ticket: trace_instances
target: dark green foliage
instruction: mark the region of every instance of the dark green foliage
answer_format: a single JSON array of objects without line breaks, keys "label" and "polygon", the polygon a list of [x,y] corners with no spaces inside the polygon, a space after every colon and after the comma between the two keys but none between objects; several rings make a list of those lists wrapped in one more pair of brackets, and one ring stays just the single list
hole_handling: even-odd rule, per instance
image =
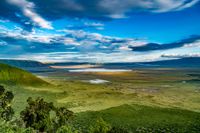
[{"label": "dark green foliage", "polygon": [[163,129],[175,131],[178,133],[193,131],[193,129],[195,133],[200,133],[196,131],[199,130],[200,126],[200,120],[198,123],[198,119],[200,119],[200,113],[186,110],[182,110],[177,108],[168,108],[152,107],[140,105],[123,105],[121,106],[115,107],[99,111],[90,111],[84,112],[77,114],[74,121],[74,125],[78,125],[80,127],[85,130],[91,126],[89,125],[93,125],[95,119],[101,117],[113,126],[118,127],[124,127],[130,131],[135,132],[138,128],[139,127],[149,128],[157,130],[158,129]]},{"label": "dark green foliage", "polygon": [[119,127],[113,127],[110,129],[111,130],[107,132],[109,133],[129,133],[126,129]]},{"label": "dark green foliage", "polygon": [[64,125],[68,124],[69,120],[73,117],[73,113],[74,112],[70,111],[64,107],[59,107],[61,108],[57,108],[56,111],[56,116],[55,123],[56,123],[58,127],[60,127]]},{"label": "dark green foliage", "polygon": [[3,86],[0,85],[0,97],[4,92],[5,90]]},{"label": "dark green foliage", "polygon": [[[21,113],[21,119],[12,119],[14,112],[10,105],[14,97],[13,93],[5,90],[3,86],[0,86],[0,115],[1,113],[0,122],[0,133],[34,133],[38,132],[57,133],[77,133],[82,131],[84,133],[148,133],[199,133],[200,129],[200,117],[199,113],[184,110],[168,109],[157,108],[157,109],[144,106],[128,106],[117,108],[108,109],[102,112],[95,112],[93,115],[92,112],[81,119],[85,127],[78,123],[75,123],[71,121],[74,115],[73,112],[64,107],[55,107],[52,102],[45,102],[42,98],[38,98],[34,101],[31,97],[27,99],[28,106]],[[152,123],[152,119],[155,119],[157,123]],[[101,118],[95,122],[93,121],[97,118]],[[85,126],[90,121],[89,127]],[[102,118],[106,119],[109,123],[109,124],[105,121]],[[148,117],[144,115],[147,111]],[[130,118],[134,118],[133,119],[129,122]],[[127,126],[131,126],[134,125],[135,127],[129,127]],[[132,122],[132,124],[126,125],[127,124]],[[135,113],[139,110],[139,112]],[[137,125],[135,125],[134,121]],[[142,125],[137,124],[139,123]]]},{"label": "dark green foliage", "polygon": [[65,126],[63,126],[59,128],[56,132],[57,133],[78,133],[78,131],[77,130],[73,130],[73,128],[71,126],[67,125]]},{"label": "dark green foliage", "polygon": [[9,106],[5,108],[1,113],[1,117],[5,120],[7,121],[11,120],[14,114],[14,109],[13,111],[12,107]]},{"label": "dark green foliage", "polygon": [[14,114],[14,111],[12,107],[11,108],[11,103],[14,97],[13,93],[9,91],[5,91],[4,87],[2,86],[0,86],[0,114],[1,118],[7,121],[11,120]]},{"label": "dark green foliage", "polygon": [[88,132],[91,133],[129,133],[127,130],[121,127],[114,127],[113,125],[113,127],[101,118],[100,119],[96,119],[98,120],[93,124],[91,125]]},{"label": "dark green foliage", "polygon": [[22,126],[16,126],[16,123],[12,121],[13,122],[8,121],[10,122],[5,122],[4,120],[0,119],[0,133],[36,133],[36,131],[34,129],[30,128],[25,128]]},{"label": "dark green foliage", "polygon": [[137,129],[136,132],[137,133],[180,133],[180,132],[173,128],[167,127],[159,127],[161,128],[157,127],[158,128],[152,127],[141,127]]},{"label": "dark green foliage", "polygon": [[89,130],[89,133],[107,133],[111,130],[111,126],[101,118],[97,120],[96,123],[91,126]]},{"label": "dark green foliage", "polygon": [[200,131],[200,118],[197,118],[194,123],[193,121],[188,127],[186,130],[186,132],[195,133],[199,133]]},{"label": "dark green foliage", "polygon": [[113,125],[113,127],[108,123],[101,118],[100,118],[92,125],[91,125],[88,132],[91,133],[129,133],[127,130],[121,127],[114,127]]},{"label": "dark green foliage", "polygon": [[4,96],[4,100],[8,103],[9,103],[13,100],[14,96],[12,92],[8,91],[7,91]]},{"label": "dark green foliage", "polygon": [[33,98],[28,98],[27,103],[28,101],[28,106],[25,110],[21,112],[21,118],[25,123],[26,127],[31,127],[42,132],[49,130],[52,126],[53,123],[50,117],[50,112],[55,108],[53,104],[54,103],[49,103],[44,101],[42,98],[37,98],[35,101],[31,99]]},{"label": "dark green foliage", "polygon": [[[31,127],[41,132],[48,131],[54,131],[63,126],[67,124],[70,118],[72,118],[73,114],[74,113],[70,111],[63,107],[59,108],[56,108],[51,101],[50,103],[44,101],[42,98],[38,98],[35,100],[34,101],[31,97],[27,99],[28,104],[28,108],[27,106],[26,109],[21,112],[21,118],[24,122],[26,126],[27,127]],[[52,118],[52,114],[55,113],[55,116],[53,117]]]},{"label": "dark green foliage", "polygon": [[154,125],[147,127],[141,127],[137,128],[136,133],[199,133],[200,131],[200,119],[197,119],[197,120],[187,124],[184,126],[182,126],[174,124],[165,124],[158,126],[159,125]]}]

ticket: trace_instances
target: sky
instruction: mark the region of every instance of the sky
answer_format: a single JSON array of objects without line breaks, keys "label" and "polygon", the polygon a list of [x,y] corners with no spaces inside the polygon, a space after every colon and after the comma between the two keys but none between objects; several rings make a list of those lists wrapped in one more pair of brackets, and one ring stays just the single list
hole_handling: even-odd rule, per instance
[{"label": "sky", "polygon": [[0,59],[18,59],[35,60],[43,62],[94,62],[98,63],[111,62],[143,62],[191,57],[200,57],[200,0],[113,0],[0,0]]}]

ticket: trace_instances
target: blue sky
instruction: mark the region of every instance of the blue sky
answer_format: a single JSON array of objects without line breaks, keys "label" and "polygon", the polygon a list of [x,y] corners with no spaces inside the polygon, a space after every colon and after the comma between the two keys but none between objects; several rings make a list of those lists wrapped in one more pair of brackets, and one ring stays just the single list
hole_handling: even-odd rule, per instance
[{"label": "blue sky", "polygon": [[59,61],[88,62],[141,62],[189,57],[200,57],[200,0],[153,0],[149,1],[145,0],[125,0],[122,2],[118,0],[41,0],[0,0],[0,58],[10,58],[36,60],[47,62],[51,61],[55,62]]}]

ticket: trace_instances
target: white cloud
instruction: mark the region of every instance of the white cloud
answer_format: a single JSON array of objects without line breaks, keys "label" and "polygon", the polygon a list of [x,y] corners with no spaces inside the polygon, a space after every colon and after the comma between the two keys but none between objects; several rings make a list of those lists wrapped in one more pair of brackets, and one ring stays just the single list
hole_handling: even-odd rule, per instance
[{"label": "white cloud", "polygon": [[186,44],[182,47],[190,48],[193,47],[200,47],[200,40],[196,41],[192,43]]},{"label": "white cloud", "polygon": [[8,44],[4,41],[0,40],[0,46],[4,46]]},{"label": "white cloud", "polygon": [[102,23],[96,22],[92,22],[88,23],[90,22],[85,22],[84,25],[88,27],[94,27],[99,28],[100,27],[104,27],[104,24]]},{"label": "white cloud", "polygon": [[7,23],[11,21],[5,19],[4,21],[4,19],[0,19],[0,23]]},{"label": "white cloud", "polygon": [[174,59],[186,57],[200,57],[200,53],[198,48],[195,52],[193,49],[183,48],[178,48],[176,49],[169,50],[165,50],[150,52],[145,52],[139,53],[141,52],[135,52],[127,50],[113,51],[106,53],[104,51],[88,52],[79,52],[81,51],[73,52],[50,52],[44,53],[30,54],[23,53],[22,55],[14,56],[17,58],[36,60],[44,62],[69,62],[73,61],[80,62],[92,62],[97,63],[116,62],[146,62],[164,60]]},{"label": "white cloud", "polygon": [[[144,40],[140,40],[132,38],[121,38],[117,37],[105,36],[101,34],[97,33],[94,33],[86,32],[82,30],[60,30],[57,32],[61,32],[66,33],[66,38],[68,34],[70,36],[75,39],[77,39],[72,41],[77,41],[78,44],[82,46],[83,45],[88,48],[91,46],[91,47],[95,45],[95,46],[99,46],[99,48],[101,48],[111,50],[130,50],[129,46],[141,46],[147,44],[148,42]],[[95,50],[94,48],[93,50]]]},{"label": "white cloud", "polygon": [[175,10],[181,6],[182,6],[182,5],[184,1],[182,0],[183,1],[177,0],[158,0],[154,1],[154,6],[158,6],[159,7],[155,10],[153,11],[156,12],[165,12],[170,11],[173,10],[171,11]]},{"label": "white cloud", "polygon": [[176,9],[178,10],[183,10],[183,9],[191,7],[199,2],[199,0],[194,0],[184,5],[179,7],[179,8]]},{"label": "white cloud", "polygon": [[136,12],[140,11],[153,12],[159,13],[166,12],[174,11],[178,11],[191,7],[200,1],[198,0],[189,0],[191,1],[185,0],[123,0],[123,2],[120,0],[102,0],[100,3],[100,8],[101,6],[103,11],[104,10],[110,13],[110,14],[107,15],[108,17],[116,19],[123,18],[127,18],[127,13],[130,12]]},{"label": "white cloud", "polygon": [[132,51],[132,49],[127,46],[122,46],[118,48],[120,49],[118,50],[128,50]]},{"label": "white cloud", "polygon": [[109,53],[95,52],[90,52],[86,53],[76,52],[56,52],[46,53],[28,54],[29,55],[24,54],[19,56],[16,56],[16,58],[20,58],[33,60],[37,60],[43,62],[75,62],[73,61],[80,62],[90,62],[97,63],[116,62],[144,62],[160,60],[164,59],[161,55],[160,53],[156,52],[148,54],[144,54],[134,53],[131,51],[120,51],[116,52]]},{"label": "white cloud", "polygon": [[99,50],[107,52],[110,51],[110,52],[115,51],[121,51],[132,50],[128,47],[133,46],[139,46],[144,45],[148,42],[144,40],[140,40],[132,38],[123,38],[107,36],[97,33],[92,33],[81,30],[59,30],[54,33],[48,33],[43,31],[33,30],[33,32],[26,33],[20,28],[16,26],[15,27],[15,28],[11,30],[12,29],[7,29],[4,27],[0,27],[1,31],[0,32],[0,36],[3,37],[8,37],[21,40],[25,40],[34,44],[34,43],[49,44],[47,45],[56,44],[61,44],[66,45],[66,49],[68,45],[69,46],[73,46],[80,51],[83,51],[94,52]]},{"label": "white cloud", "polygon": [[53,29],[54,28],[50,25],[52,24],[41,17],[41,16],[34,11],[34,5],[35,7],[34,3],[26,1],[27,0],[7,0],[9,3],[14,5],[18,7],[22,10],[24,16],[28,17],[33,22],[37,25],[43,28],[49,29]]},{"label": "white cloud", "polygon": [[200,57],[200,52],[198,53],[194,53],[180,54],[175,53],[173,54],[163,54],[162,57],[173,58],[179,58],[192,57]]},{"label": "white cloud", "polygon": [[67,45],[71,44],[72,45],[77,45],[77,46],[81,44],[79,43],[74,39],[72,38],[64,38],[62,42],[63,44]]},{"label": "white cloud", "polygon": [[154,9],[151,11],[156,12],[164,12],[173,11],[177,11],[185,9],[190,7],[194,5],[198,2],[200,1],[198,0],[192,0],[188,2],[188,0],[153,0],[152,3],[152,8],[155,8],[155,11]]},{"label": "white cloud", "polygon": [[[27,57],[26,52],[19,56],[19,55],[15,57],[24,58],[28,58],[41,61],[76,61],[105,62],[140,62],[153,61],[167,59],[174,57],[174,58],[183,57],[199,57],[200,53],[199,54],[200,46],[200,41],[196,41],[190,44],[186,44],[182,47],[174,49],[164,50],[149,52],[135,52],[130,49],[131,46],[142,46],[148,43],[146,40],[142,40],[131,38],[124,38],[107,36],[97,33],[92,33],[81,30],[59,30],[52,34],[44,31],[36,30],[27,34],[22,34],[23,30],[18,27],[12,29],[8,29],[0,25],[0,37],[4,38],[9,37],[14,39],[25,40],[31,42],[30,49],[37,49],[38,44],[34,47],[34,43],[42,43],[38,45],[42,45],[47,44],[47,45],[56,44],[62,44],[63,51],[77,51],[74,53],[70,52],[66,52],[62,53],[61,52],[41,53],[45,51],[39,51],[42,49],[38,49],[38,54],[31,54]],[[26,45],[26,43],[16,45],[18,49],[23,50],[23,45]],[[0,45],[4,45],[3,41]]]}]

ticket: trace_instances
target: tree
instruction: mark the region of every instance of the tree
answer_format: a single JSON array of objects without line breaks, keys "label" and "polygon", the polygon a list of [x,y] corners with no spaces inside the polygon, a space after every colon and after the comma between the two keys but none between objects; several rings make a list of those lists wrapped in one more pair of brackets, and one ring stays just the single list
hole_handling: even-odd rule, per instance
[{"label": "tree", "polygon": [[101,118],[99,119],[98,119],[94,125],[90,127],[89,132],[90,133],[107,133],[111,130],[111,126],[107,123]]},{"label": "tree", "polygon": [[[65,125],[66,125],[69,120],[73,115],[73,112],[70,111],[63,107],[59,108],[56,108],[51,101],[50,103],[44,101],[42,98],[38,98],[35,100],[33,100],[30,96],[27,101],[28,103],[28,105],[25,110],[22,111],[20,115],[26,126],[26,127],[30,127],[40,131],[40,132],[56,130],[61,127]],[[54,113],[55,115],[53,118],[52,115],[50,115]]]},{"label": "tree", "polygon": [[27,101],[28,103],[28,107],[20,113],[20,115],[22,119],[25,123],[26,127],[31,127],[35,129],[35,130],[39,130],[41,132],[48,131],[52,126],[52,121],[50,117],[50,112],[55,108],[53,104],[53,103],[49,102],[51,103],[45,102],[42,98],[38,98],[34,101],[30,96]]},{"label": "tree", "polygon": [[5,91],[4,87],[0,85],[0,98]]},{"label": "tree", "polygon": [[58,108],[55,110],[56,114],[55,123],[57,126],[58,127],[64,126],[64,125],[68,124],[69,120],[73,117],[73,112],[64,107],[59,107],[61,108]]},{"label": "tree", "polygon": [[14,111],[12,107],[11,108],[11,103],[14,97],[13,93],[10,91],[5,91],[4,87],[2,86],[0,86],[0,112],[1,118],[2,118],[7,121],[11,120],[14,114]]}]

